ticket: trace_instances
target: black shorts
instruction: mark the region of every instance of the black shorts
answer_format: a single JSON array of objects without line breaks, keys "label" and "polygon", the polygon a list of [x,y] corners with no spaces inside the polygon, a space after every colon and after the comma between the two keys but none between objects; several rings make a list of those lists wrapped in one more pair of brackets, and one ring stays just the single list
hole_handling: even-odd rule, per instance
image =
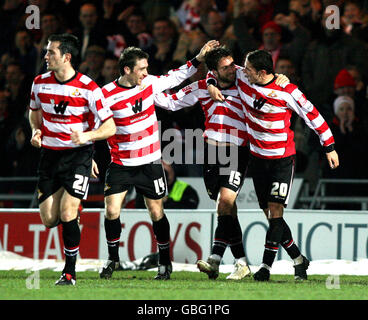
[{"label": "black shorts", "polygon": [[262,159],[251,155],[250,157],[249,168],[250,174],[253,179],[253,181],[259,204],[261,209],[265,209],[268,208],[268,202],[274,202],[283,204],[285,208],[287,205],[293,180],[295,169],[295,156],[277,159]]},{"label": "black shorts", "polygon": [[216,146],[206,143],[205,142],[204,155],[204,159],[205,163],[203,167],[203,177],[207,192],[211,199],[216,200],[221,187],[227,188],[237,193],[239,192],[244,181],[247,169],[249,157],[249,151],[248,147],[226,146]]},{"label": "black shorts", "polygon": [[153,163],[137,166],[123,166],[115,163],[111,163],[108,168],[106,174],[104,193],[105,196],[123,192],[127,190],[132,186],[134,186],[137,192],[150,199],[162,199],[167,193],[167,186],[166,179],[163,167],[161,163]]},{"label": "black shorts", "polygon": [[91,145],[65,150],[54,150],[42,148],[40,156],[40,161],[38,169],[38,174],[39,178],[38,183],[38,199],[40,203],[60,189],[62,186],[71,196],[81,199],[86,199],[88,193],[89,181],[92,167],[93,149],[92,145]]}]

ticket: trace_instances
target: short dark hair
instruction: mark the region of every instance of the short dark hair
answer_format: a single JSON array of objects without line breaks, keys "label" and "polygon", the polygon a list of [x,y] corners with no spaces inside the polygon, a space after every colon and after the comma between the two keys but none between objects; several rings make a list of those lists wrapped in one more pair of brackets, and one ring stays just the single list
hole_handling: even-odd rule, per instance
[{"label": "short dark hair", "polygon": [[218,64],[220,60],[221,59],[225,57],[232,56],[232,54],[230,50],[223,46],[219,47],[218,47],[211,50],[205,55],[205,61],[206,65],[209,70],[217,70]]},{"label": "short dark hair", "polygon": [[270,74],[274,73],[274,69],[273,64],[272,55],[268,52],[264,50],[254,50],[256,51],[249,52],[246,57],[246,59],[250,62],[257,72],[263,70],[264,70],[268,73],[266,74]]},{"label": "short dark hair", "polygon": [[53,34],[49,36],[48,41],[51,42],[60,42],[59,49],[62,55],[67,53],[71,54],[71,63],[74,67],[74,64],[76,60],[79,53],[79,41],[77,37],[71,34],[65,33],[61,34]]},{"label": "short dark hair", "polygon": [[124,67],[128,67],[129,69],[133,70],[135,65],[136,65],[137,60],[146,59],[148,60],[149,56],[148,54],[141,49],[137,47],[132,46],[125,49],[121,54],[118,63],[119,61],[119,70],[121,75],[125,75]]}]

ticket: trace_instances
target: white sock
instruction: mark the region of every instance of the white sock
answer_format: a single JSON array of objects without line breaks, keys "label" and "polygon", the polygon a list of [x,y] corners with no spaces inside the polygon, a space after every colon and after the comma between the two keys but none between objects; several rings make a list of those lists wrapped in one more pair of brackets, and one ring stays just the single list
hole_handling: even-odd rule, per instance
[{"label": "white sock", "polygon": [[242,258],[235,259],[235,264],[239,262],[240,264],[247,265],[246,258],[244,257],[240,257]]},{"label": "white sock", "polygon": [[264,268],[268,270],[269,271],[271,271],[271,267],[263,263],[262,263],[260,267],[260,268]]},{"label": "white sock", "polygon": [[303,259],[302,255],[298,256],[297,258],[293,259],[294,263],[294,265],[298,265],[303,263]]},{"label": "white sock", "polygon": [[216,254],[211,254],[210,257],[212,259],[220,263],[220,262],[222,258],[222,257]]}]

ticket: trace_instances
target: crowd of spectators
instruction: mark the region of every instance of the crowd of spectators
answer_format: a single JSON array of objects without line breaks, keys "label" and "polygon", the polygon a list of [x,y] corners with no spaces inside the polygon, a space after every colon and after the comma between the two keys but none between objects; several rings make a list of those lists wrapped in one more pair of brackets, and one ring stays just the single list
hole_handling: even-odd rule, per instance
[{"label": "crowd of spectators", "polygon": [[[30,130],[27,119],[27,114],[32,81],[35,76],[46,71],[44,59],[49,34],[68,32],[77,36],[80,41],[80,55],[77,60],[77,69],[92,78],[101,87],[119,77],[118,59],[121,52],[128,46],[137,46],[149,53],[149,73],[159,76],[191,59],[209,39],[216,39],[231,49],[236,63],[242,65],[244,57],[250,50],[261,49],[269,51],[272,55],[276,72],[285,74],[300,88],[317,108],[330,126],[336,139],[336,148],[341,160],[341,167],[332,172],[323,167],[323,154],[316,137],[299,117],[292,118],[297,152],[297,175],[314,184],[320,177],[359,179],[368,178],[368,172],[365,168],[363,154],[368,144],[368,0],[135,0],[1,0],[0,14],[0,177],[23,176],[36,176],[39,152],[29,146]],[[199,104],[176,113],[161,110],[157,111],[162,130],[175,127],[179,130],[203,128],[204,117]],[[26,21],[31,13],[25,13],[28,5],[38,6],[40,14],[40,27],[32,29],[26,27]],[[109,156],[106,144],[100,143],[95,147],[100,150],[100,165],[106,166]],[[179,175],[201,175],[201,171],[191,165],[178,168]],[[207,71],[202,63],[198,72],[191,78],[190,82],[204,78]],[[9,187],[0,182],[0,193],[10,192]],[[331,28],[331,14],[336,14],[335,8],[339,9],[338,15],[332,23],[335,28]]]}]

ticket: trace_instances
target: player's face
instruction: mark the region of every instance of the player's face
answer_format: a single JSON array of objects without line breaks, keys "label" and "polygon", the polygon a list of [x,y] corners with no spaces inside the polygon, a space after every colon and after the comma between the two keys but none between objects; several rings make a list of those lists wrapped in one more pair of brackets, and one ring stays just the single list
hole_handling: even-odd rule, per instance
[{"label": "player's face", "polygon": [[131,80],[130,78],[131,83],[136,84],[134,85],[139,85],[141,84],[143,79],[148,75],[148,69],[147,71],[148,66],[148,62],[147,59],[139,59],[141,60],[137,60],[136,64],[133,69],[132,73],[130,74]]},{"label": "player's face", "polygon": [[60,42],[56,41],[54,42],[49,42],[47,46],[47,51],[44,57],[47,65],[47,69],[51,71],[59,71],[63,64],[63,55],[61,55],[61,53],[59,49]]},{"label": "player's face", "polygon": [[219,59],[217,70],[217,76],[220,81],[224,82],[229,84],[234,82],[236,77],[236,70],[233,58],[230,56]]},{"label": "player's face", "polygon": [[261,78],[261,76],[248,60],[246,59],[244,67],[244,72],[248,79],[251,84],[252,84],[260,82]]}]

